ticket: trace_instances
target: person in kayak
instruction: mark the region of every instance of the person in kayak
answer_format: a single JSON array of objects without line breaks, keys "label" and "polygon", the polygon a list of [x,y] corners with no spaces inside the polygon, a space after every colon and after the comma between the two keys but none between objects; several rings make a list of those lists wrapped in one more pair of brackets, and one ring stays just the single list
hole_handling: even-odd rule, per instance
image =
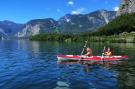
[{"label": "person in kayak", "polygon": [[112,56],[112,52],[111,52],[110,48],[107,48],[107,50],[104,55],[107,56]]},{"label": "person in kayak", "polygon": [[87,54],[86,52],[85,56],[90,57],[92,54],[92,49],[88,47],[87,49],[86,47]]}]

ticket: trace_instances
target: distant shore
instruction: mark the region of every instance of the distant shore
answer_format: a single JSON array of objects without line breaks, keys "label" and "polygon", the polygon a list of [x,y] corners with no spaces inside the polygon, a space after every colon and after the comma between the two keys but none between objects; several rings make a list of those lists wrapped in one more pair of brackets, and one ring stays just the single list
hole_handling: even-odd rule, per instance
[{"label": "distant shore", "polygon": [[106,36],[92,36],[78,35],[63,34],[41,34],[34,36],[31,37],[30,40],[37,41],[64,41],[68,42],[77,41],[83,41],[88,39],[89,41],[94,42],[105,42],[109,43],[107,42],[114,43],[135,43],[135,32],[129,32],[131,33],[124,32],[118,35]]}]

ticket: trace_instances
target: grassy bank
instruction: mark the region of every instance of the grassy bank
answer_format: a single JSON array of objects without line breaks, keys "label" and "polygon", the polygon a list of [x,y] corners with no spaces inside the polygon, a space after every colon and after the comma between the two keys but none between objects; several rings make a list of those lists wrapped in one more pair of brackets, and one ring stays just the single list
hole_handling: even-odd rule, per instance
[{"label": "grassy bank", "polygon": [[89,40],[95,42],[104,42],[117,43],[135,43],[135,32],[131,32],[129,33],[125,32],[118,35],[106,36],[101,36],[89,37]]},{"label": "grassy bank", "polygon": [[82,39],[83,38],[79,36],[81,35],[77,35],[63,34],[39,34],[34,36],[33,37],[32,35],[31,40],[38,41],[78,41]]},{"label": "grassy bank", "polygon": [[84,35],[76,35],[62,34],[41,34],[31,37],[31,40],[38,41],[64,41],[68,42],[75,41],[83,41],[88,39],[89,41],[94,42],[103,42],[118,43],[135,43],[135,32],[129,32],[131,33],[124,32],[118,35],[106,36],[96,36],[86,35],[88,36]]}]

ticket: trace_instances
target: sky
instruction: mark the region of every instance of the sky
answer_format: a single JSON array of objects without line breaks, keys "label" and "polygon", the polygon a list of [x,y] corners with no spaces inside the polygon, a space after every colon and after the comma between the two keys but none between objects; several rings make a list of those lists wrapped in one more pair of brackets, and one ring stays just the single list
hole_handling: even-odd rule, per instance
[{"label": "sky", "polygon": [[113,10],[117,11],[120,3],[120,0],[0,0],[0,21],[7,20],[13,21],[19,23],[25,23],[29,21],[29,20],[36,19],[52,18],[56,20],[58,20],[58,19],[66,14],[86,14],[94,11],[103,9],[108,10]]}]

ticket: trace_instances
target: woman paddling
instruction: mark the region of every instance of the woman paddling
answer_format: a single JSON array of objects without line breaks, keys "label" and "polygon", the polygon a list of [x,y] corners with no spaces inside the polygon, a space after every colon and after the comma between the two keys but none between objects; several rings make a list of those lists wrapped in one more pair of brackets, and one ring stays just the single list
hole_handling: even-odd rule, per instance
[{"label": "woman paddling", "polygon": [[87,49],[86,47],[87,54],[86,52],[85,56],[90,57],[92,54],[92,49],[88,47]]},{"label": "woman paddling", "polygon": [[111,52],[110,48],[107,48],[107,50],[104,55],[107,56],[112,56],[112,52]]}]

